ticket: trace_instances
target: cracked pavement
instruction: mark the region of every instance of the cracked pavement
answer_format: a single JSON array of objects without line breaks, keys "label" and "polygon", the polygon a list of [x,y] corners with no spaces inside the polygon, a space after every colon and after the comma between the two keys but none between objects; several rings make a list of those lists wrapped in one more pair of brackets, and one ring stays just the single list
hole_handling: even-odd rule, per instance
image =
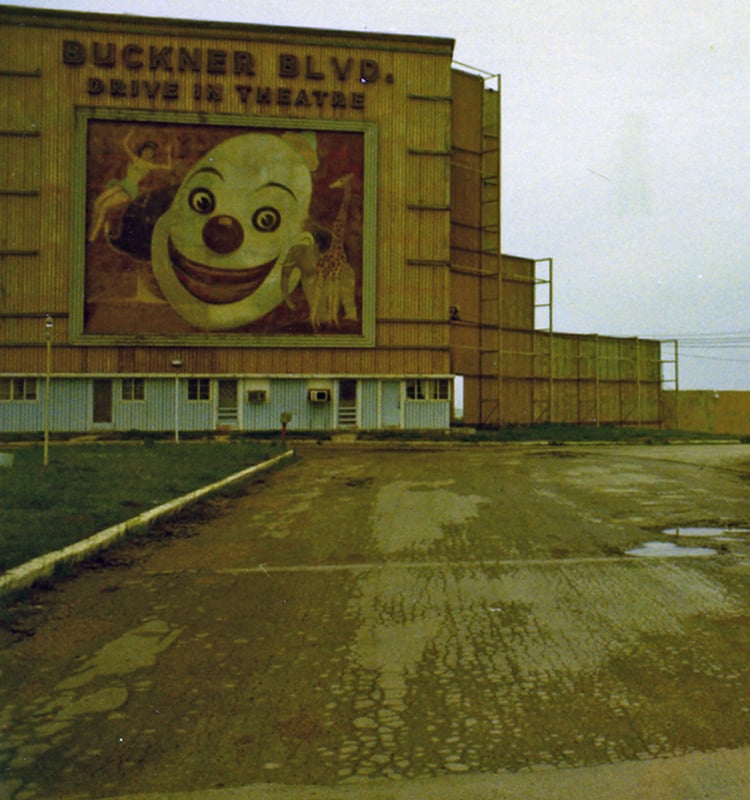
[{"label": "cracked pavement", "polygon": [[[665,792],[685,781],[689,763],[702,793],[708,784],[730,792],[701,760],[712,753],[745,782],[750,741],[750,560],[750,449],[742,446],[504,447],[345,447],[306,445],[298,462],[253,482],[237,497],[219,498],[100,559],[62,583],[35,591],[16,607],[0,653],[0,798],[248,797],[537,797],[586,798],[586,780],[613,780],[617,797],[714,797],[709,794],[661,794],[634,776],[634,794],[625,794],[630,774],[668,775]],[[676,526],[728,529],[721,541],[680,537],[680,543],[715,547],[708,558],[636,558],[625,554],[648,541],[676,541],[663,531]]]}]

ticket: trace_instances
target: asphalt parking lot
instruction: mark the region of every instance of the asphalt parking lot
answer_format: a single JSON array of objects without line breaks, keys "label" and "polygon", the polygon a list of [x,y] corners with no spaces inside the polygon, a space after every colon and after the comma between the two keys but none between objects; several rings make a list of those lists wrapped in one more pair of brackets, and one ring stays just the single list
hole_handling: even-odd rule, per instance
[{"label": "asphalt parking lot", "polygon": [[116,549],[64,582],[30,594],[3,635],[0,657],[0,799],[51,798],[491,798],[750,798],[750,559],[750,448],[743,445],[407,447],[305,445],[294,464],[255,481],[237,497],[216,499],[154,532],[151,539]]}]

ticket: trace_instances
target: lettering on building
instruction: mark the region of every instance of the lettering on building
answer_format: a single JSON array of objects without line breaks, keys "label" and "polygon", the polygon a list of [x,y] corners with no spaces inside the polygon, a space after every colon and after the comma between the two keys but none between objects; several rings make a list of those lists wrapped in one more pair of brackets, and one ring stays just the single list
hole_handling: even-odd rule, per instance
[{"label": "lettering on building", "polygon": [[[259,69],[255,55],[250,50],[131,44],[120,47],[111,42],[93,42],[86,44],[77,40],[65,40],[62,44],[62,62],[65,66],[111,70],[117,75],[88,75],[85,82],[85,92],[91,96],[106,96],[114,100],[139,98],[168,101],[190,98],[194,101],[221,104],[232,94],[246,107],[265,107],[320,108],[365,110],[366,86],[378,83],[393,84],[393,74],[383,74],[379,63],[373,59],[288,53],[281,53],[273,66],[275,77],[284,81],[305,82],[305,86],[274,85],[258,80]],[[221,78],[234,79],[222,83]]]}]

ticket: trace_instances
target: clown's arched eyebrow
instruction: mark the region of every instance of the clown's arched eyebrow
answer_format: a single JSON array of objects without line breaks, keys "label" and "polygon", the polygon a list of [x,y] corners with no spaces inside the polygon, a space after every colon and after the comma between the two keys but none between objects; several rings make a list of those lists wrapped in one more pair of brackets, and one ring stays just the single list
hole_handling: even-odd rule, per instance
[{"label": "clown's arched eyebrow", "polygon": [[274,187],[279,188],[287,192],[296,200],[296,194],[287,186],[283,184],[276,182],[268,182],[259,188]]},{"label": "clown's arched eyebrow", "polygon": [[[259,187],[261,189],[269,187],[276,187],[290,194],[295,200],[297,199],[296,195],[291,188],[281,183],[270,181]],[[225,179],[222,173],[214,167],[203,167],[195,172],[193,177],[205,173],[213,174],[219,177],[223,182]]]},{"label": "clown's arched eyebrow", "polygon": [[213,174],[219,177],[222,181],[226,180],[220,171],[213,167],[203,167],[195,172],[194,176],[204,173],[208,173]]}]

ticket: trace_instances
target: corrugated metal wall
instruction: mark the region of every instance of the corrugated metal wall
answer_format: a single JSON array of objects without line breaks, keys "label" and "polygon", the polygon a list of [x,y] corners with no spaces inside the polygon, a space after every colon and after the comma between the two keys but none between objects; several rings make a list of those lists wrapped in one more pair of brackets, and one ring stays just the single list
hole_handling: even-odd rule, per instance
[{"label": "corrugated metal wall", "polygon": [[359,427],[365,430],[370,430],[382,427],[378,418],[379,402],[379,381],[373,380],[361,380],[358,384],[358,389],[360,408],[360,423]]},{"label": "corrugated metal wall", "polygon": [[[53,377],[51,381],[49,430],[53,432],[125,431],[202,431],[215,429],[221,425],[217,415],[219,379],[211,379],[209,398],[198,400],[188,397],[189,377],[181,375],[177,380],[170,375],[144,379],[142,400],[123,398],[123,379]],[[237,393],[237,415],[235,427],[242,430],[280,431],[282,413],[291,415],[289,430],[324,431],[339,428],[336,418],[338,382],[333,379],[270,378],[263,381],[266,388],[264,398],[251,400],[248,391],[258,385],[258,379],[230,381]],[[444,429],[450,425],[450,400],[405,400],[405,380],[387,379],[359,380],[357,387],[358,428],[367,429],[404,426],[415,429]],[[42,430],[44,423],[45,379],[37,378],[35,398],[28,400],[3,401],[0,407],[0,432],[33,432]],[[104,420],[94,421],[94,385],[98,381],[111,386],[111,400]],[[309,390],[327,388],[331,397],[325,402],[310,402]]]},{"label": "corrugated metal wall", "polygon": [[450,425],[450,409],[448,403],[441,401],[412,401],[406,400],[404,406],[404,428],[409,429],[447,429]]}]

